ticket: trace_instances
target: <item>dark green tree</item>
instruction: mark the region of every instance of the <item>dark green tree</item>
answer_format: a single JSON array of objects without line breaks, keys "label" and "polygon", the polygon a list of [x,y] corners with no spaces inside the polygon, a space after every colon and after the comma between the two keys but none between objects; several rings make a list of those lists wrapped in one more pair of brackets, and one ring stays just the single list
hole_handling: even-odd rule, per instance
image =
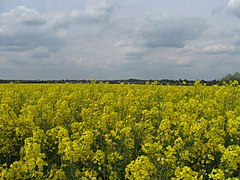
[{"label": "dark green tree", "polygon": [[223,77],[220,81],[225,82],[223,81],[227,82],[231,81],[236,80],[239,82],[240,82],[240,73],[239,72],[235,72],[234,74],[229,73]]}]

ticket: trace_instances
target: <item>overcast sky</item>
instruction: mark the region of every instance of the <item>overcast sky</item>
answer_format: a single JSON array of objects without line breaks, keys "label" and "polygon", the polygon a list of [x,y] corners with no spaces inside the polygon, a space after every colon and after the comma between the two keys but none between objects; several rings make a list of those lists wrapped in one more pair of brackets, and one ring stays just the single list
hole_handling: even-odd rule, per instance
[{"label": "overcast sky", "polygon": [[240,72],[240,0],[110,0],[0,0],[0,79],[127,79],[131,78],[148,79],[204,79],[208,80],[220,78],[228,73]]}]

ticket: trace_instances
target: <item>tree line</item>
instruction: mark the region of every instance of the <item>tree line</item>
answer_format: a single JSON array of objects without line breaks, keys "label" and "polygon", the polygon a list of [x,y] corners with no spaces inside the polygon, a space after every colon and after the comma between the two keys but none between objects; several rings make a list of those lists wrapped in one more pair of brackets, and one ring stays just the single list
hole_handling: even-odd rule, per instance
[{"label": "tree line", "polygon": [[[124,83],[125,84],[152,84],[171,85],[194,85],[195,80],[179,79],[180,80],[164,79],[159,80],[155,79],[144,80],[142,79],[133,79],[113,80],[76,80],[72,79],[72,80],[67,79],[55,80],[8,80],[0,79],[0,83],[48,83],[63,83],[82,84],[88,84],[93,83],[97,84],[101,83],[118,84]],[[229,73],[220,79],[210,80],[199,80],[200,82],[201,83],[209,86],[214,85],[222,85],[224,81],[225,82],[228,83],[231,81],[237,80],[240,85],[240,73],[238,72],[232,73],[234,74]]]}]

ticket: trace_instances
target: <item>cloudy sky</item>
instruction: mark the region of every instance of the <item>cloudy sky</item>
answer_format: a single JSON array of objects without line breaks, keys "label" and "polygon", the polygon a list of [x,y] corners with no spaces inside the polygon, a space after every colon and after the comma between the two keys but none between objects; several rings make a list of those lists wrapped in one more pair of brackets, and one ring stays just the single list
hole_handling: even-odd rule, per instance
[{"label": "cloudy sky", "polygon": [[0,79],[127,79],[131,78],[148,79],[204,79],[208,80],[220,78],[228,73],[240,72],[240,0],[120,0],[40,0],[0,0]]}]

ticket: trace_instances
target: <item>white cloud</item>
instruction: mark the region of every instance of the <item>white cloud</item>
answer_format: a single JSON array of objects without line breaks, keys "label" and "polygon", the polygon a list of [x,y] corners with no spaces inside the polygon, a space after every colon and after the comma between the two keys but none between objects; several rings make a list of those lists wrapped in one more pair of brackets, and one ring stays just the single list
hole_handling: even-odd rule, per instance
[{"label": "white cloud", "polygon": [[240,0],[229,0],[228,4],[228,8],[236,17],[240,18]]},{"label": "white cloud", "polygon": [[134,59],[138,60],[142,58],[144,55],[144,49],[138,47],[134,47],[128,46],[130,47],[125,47],[123,48],[124,58],[127,59]]},{"label": "white cloud", "polygon": [[[8,20],[10,24],[11,23],[19,23],[23,25],[29,26],[33,26],[42,25],[46,23],[47,23],[47,19],[43,16],[37,11],[33,9],[26,8],[25,6],[17,6],[16,8],[12,9],[8,12],[2,14],[1,17],[3,20]],[[7,23],[6,21],[4,22]]]},{"label": "white cloud", "polygon": [[170,57],[169,61],[170,61],[172,65],[176,66],[189,67],[193,66],[194,64],[192,57],[188,56],[176,56],[174,57]]},{"label": "white cloud", "polygon": [[187,45],[183,48],[178,50],[177,53],[183,54],[190,53],[196,53],[212,55],[230,54],[236,53],[240,53],[239,48],[233,44],[229,44],[225,43],[210,41],[205,41],[207,42],[203,42],[196,44],[191,44],[191,43]]},{"label": "white cloud", "polygon": [[133,44],[131,43],[133,42],[127,41],[118,41],[115,43],[115,47],[119,49],[121,52],[123,58],[129,60],[141,60],[139,59],[143,58],[144,54],[146,53],[144,48],[137,46]]},{"label": "white cloud", "polygon": [[112,6],[111,6],[104,1],[103,1],[93,6],[87,7],[84,11],[78,10],[74,10],[71,12],[71,16],[73,20],[78,22],[81,23],[91,24],[92,23],[102,23],[108,22],[112,14],[113,10]]},{"label": "white cloud", "polygon": [[7,12],[0,14],[1,21],[0,22],[0,49],[7,51],[26,51],[40,47],[45,47],[51,51],[57,51],[64,47],[71,37],[78,35],[96,34],[99,29],[98,27],[92,28],[81,28],[81,32],[78,28],[73,28],[69,30],[70,27],[77,26],[83,24],[89,24],[93,25],[101,22],[103,23],[108,21],[111,16],[112,10],[111,6],[104,2],[100,2],[92,7],[86,7],[86,9],[82,11],[78,10],[73,10],[72,13],[64,12],[66,13],[49,14],[40,14],[40,12],[34,9],[31,9],[24,6],[18,6],[14,8]]},{"label": "white cloud", "polygon": [[219,44],[219,43],[217,44],[210,44],[202,48],[202,51],[205,53],[217,54],[228,53],[233,53],[235,51],[235,47],[231,45],[223,44]]}]

